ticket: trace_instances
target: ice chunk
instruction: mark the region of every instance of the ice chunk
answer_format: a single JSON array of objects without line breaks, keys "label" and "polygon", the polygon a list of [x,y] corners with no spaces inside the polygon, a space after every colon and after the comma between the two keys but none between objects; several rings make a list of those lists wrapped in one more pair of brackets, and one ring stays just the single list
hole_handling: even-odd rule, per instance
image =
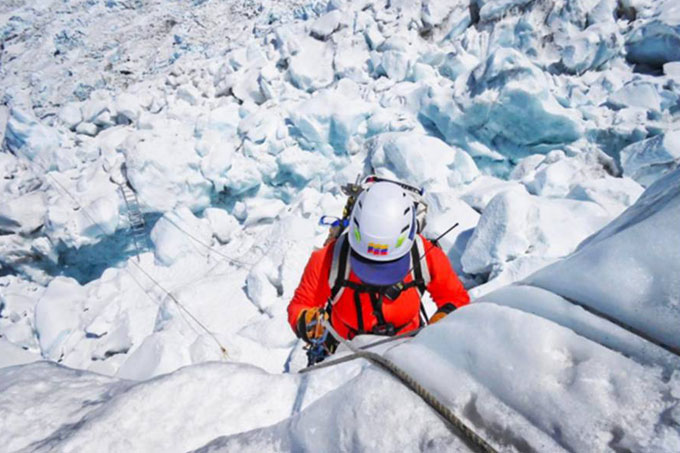
[{"label": "ice chunk", "polygon": [[680,129],[670,129],[665,133],[649,139],[634,143],[621,150],[621,161],[624,172],[624,174],[632,178],[644,186],[648,186],[663,175],[676,168],[680,165]]},{"label": "ice chunk", "polygon": [[365,39],[361,36],[352,35],[352,37],[341,39],[337,46],[333,63],[337,76],[341,78],[348,78],[357,82],[364,83],[370,79],[368,63],[370,59],[369,49]]},{"label": "ice chunk", "polygon": [[563,150],[556,150],[550,152],[541,159],[534,155],[530,156],[520,162],[511,175],[511,179],[520,180],[531,194],[552,197],[564,197],[569,193],[573,186],[581,182],[591,181],[610,176],[616,171],[616,166],[612,158],[597,150],[590,150],[583,152],[576,152],[570,151],[568,156]]},{"label": "ice chunk", "polygon": [[581,31],[575,31],[565,34],[564,41],[564,48],[561,62],[571,73],[581,74],[589,70],[599,68],[621,52],[624,42],[617,25],[613,22],[606,23],[596,23]]},{"label": "ice chunk", "polygon": [[5,133],[5,145],[15,154],[27,157],[30,161],[36,161],[40,166],[49,170],[57,169],[63,171],[75,167],[77,161],[71,150],[62,146],[62,138],[55,129],[50,128],[40,123],[30,114],[18,109],[12,108]]},{"label": "ice chunk", "polygon": [[3,201],[0,205],[0,231],[29,234],[33,232],[45,223],[46,208],[45,197],[45,193],[41,191],[36,191],[12,198],[8,195],[3,195]]},{"label": "ice chunk", "polygon": [[269,223],[286,207],[285,203],[278,199],[254,198],[250,198],[245,201],[247,217],[246,215],[245,226],[254,225],[260,223]]},{"label": "ice chunk", "polygon": [[85,334],[79,330],[84,296],[83,288],[73,279],[64,277],[58,277],[51,281],[49,285],[38,302],[35,309],[35,326],[41,350],[43,357],[56,361],[60,359],[73,348],[75,342]]},{"label": "ice chunk", "polygon": [[391,133],[380,134],[373,139],[370,154],[371,164],[377,171],[383,167],[399,178],[420,186],[424,186],[429,190],[468,183],[473,180],[479,175],[479,171],[471,157],[463,150],[449,145],[437,138],[413,133],[405,133],[395,132]]},{"label": "ice chunk", "polygon": [[69,129],[74,130],[77,125],[83,120],[83,116],[81,110],[80,103],[71,102],[65,105],[59,112],[58,117]]},{"label": "ice chunk", "polygon": [[466,203],[449,191],[443,192],[426,192],[426,200],[429,206],[426,227],[423,234],[428,238],[433,239],[438,237],[457,222],[458,227],[439,240],[439,245],[447,255],[457,273],[463,272],[460,260],[472,232],[479,221],[480,215]]},{"label": "ice chunk", "polygon": [[94,238],[113,234],[116,230],[119,222],[119,215],[118,204],[108,197],[102,197],[95,200],[78,213],[76,221],[79,227],[79,235]]},{"label": "ice chunk", "polygon": [[340,10],[333,10],[315,20],[311,27],[311,34],[318,39],[325,40],[335,32],[339,30],[342,26],[346,26],[347,13]]},{"label": "ice chunk", "polygon": [[298,88],[305,91],[311,92],[329,85],[334,81],[333,59],[334,51],[333,46],[329,43],[319,41],[311,37],[305,37],[300,39],[298,52],[291,57],[288,73],[293,84]]},{"label": "ice chunk", "polygon": [[224,187],[229,189],[229,193],[235,196],[242,195],[252,190],[256,190],[262,183],[262,176],[256,164],[253,160],[246,157],[240,154],[236,154],[232,160],[232,164],[224,175],[224,179],[217,179],[221,184],[215,184],[219,187],[223,184]]},{"label": "ice chunk", "polygon": [[460,198],[478,212],[482,212],[490,201],[499,193],[511,189],[525,189],[522,185],[514,181],[507,181],[491,176],[485,175],[481,175],[464,188]]},{"label": "ice chunk", "polygon": [[619,108],[630,107],[636,107],[659,112],[661,109],[661,98],[659,94],[660,90],[652,83],[641,81],[633,81],[615,92],[608,98],[608,102],[614,106]]},{"label": "ice chunk", "polygon": [[526,191],[514,189],[499,193],[487,205],[462,257],[463,268],[467,273],[474,274],[490,272],[494,267],[521,257],[530,255],[555,258],[564,256],[574,250],[578,243],[610,221],[610,214],[595,203],[561,199],[544,199],[527,194]]},{"label": "ice chunk", "polygon": [[235,137],[241,117],[239,112],[240,106],[235,103],[230,103],[211,110],[206,114],[200,116],[196,123],[195,136],[201,137],[210,131],[218,132],[225,141]]},{"label": "ice chunk", "polygon": [[238,129],[239,135],[250,142],[251,149],[258,148],[263,152],[275,155],[281,152],[285,147],[284,141],[288,135],[287,127],[283,117],[283,113],[275,109],[269,108],[261,108],[245,116],[238,125]]},{"label": "ice chunk", "polygon": [[644,188],[639,184],[628,177],[616,178],[608,176],[603,178],[589,181],[583,181],[572,186],[567,198],[594,202],[606,209],[610,213],[618,215],[635,202],[643,192]]},{"label": "ice chunk", "polygon": [[470,13],[470,7],[469,2],[460,0],[422,0],[421,18],[424,26],[423,32],[429,32],[434,34],[434,39],[437,41],[454,38],[471,24],[472,19]]},{"label": "ice chunk", "polygon": [[680,273],[680,237],[677,233],[680,222],[680,170],[676,169],[648,188],[633,206],[599,232],[582,243],[575,254],[538,272],[526,280],[530,284],[547,289],[555,293],[593,307],[640,330],[653,338],[680,349],[680,337],[677,332],[680,321],[680,285],[678,280]]},{"label": "ice chunk", "polygon": [[265,256],[250,272],[246,280],[246,287],[248,296],[255,306],[262,311],[268,310],[276,302],[278,297],[276,288],[272,282],[273,279],[277,277],[278,271],[269,258]]},{"label": "ice chunk", "polygon": [[[157,260],[165,266],[169,266],[181,259],[184,255],[194,253],[206,254],[206,245],[211,245],[212,234],[206,222],[195,217],[188,208],[183,207],[171,212],[167,213],[157,221],[149,236],[154,245],[154,252]],[[184,231],[195,237],[195,240]]]},{"label": "ice chunk", "polygon": [[225,243],[229,242],[233,233],[238,229],[238,221],[225,210],[211,207],[206,209],[204,212],[203,217],[207,219],[213,232],[213,234],[221,243]]},{"label": "ice chunk", "polygon": [[489,21],[501,18],[508,11],[513,8],[523,6],[531,2],[531,0],[476,0],[476,4],[479,9],[479,16],[481,21]]},{"label": "ice chunk", "polygon": [[[516,50],[508,48],[499,48],[488,57],[485,63],[475,70],[461,89],[463,97],[459,102],[451,99],[458,96],[456,90],[443,87],[431,87],[422,93],[420,114],[425,118],[429,119],[449,143],[454,143],[478,155],[497,160],[507,157],[525,157],[527,149],[538,148],[543,152],[559,144],[570,143],[582,137],[584,129],[580,112],[562,106],[551,92],[548,80],[541,70],[526,57]],[[494,152],[483,145],[493,143]],[[482,142],[480,147],[474,142]]]},{"label": "ice chunk", "polygon": [[628,37],[626,42],[627,58],[630,62],[646,64],[653,66],[659,66],[672,61],[680,61],[680,10],[676,1],[672,0],[662,0],[653,4],[655,10],[653,16],[642,20]]},{"label": "ice chunk", "polygon": [[[333,153],[342,154],[357,148],[359,141],[358,134],[371,111],[371,106],[353,93],[348,89],[341,90],[339,86],[338,90],[316,93],[308,100],[290,110],[290,118],[303,139],[300,144],[304,147],[320,151],[327,155]],[[350,80],[340,85],[344,87],[354,85]]]},{"label": "ice chunk", "polygon": [[297,186],[316,178],[322,179],[321,177],[328,174],[330,165],[329,160],[320,154],[309,151],[305,151],[295,146],[288,147],[277,156],[277,162],[279,169],[277,176],[277,180],[289,182]]},{"label": "ice chunk", "polygon": [[195,152],[192,140],[182,134],[180,126],[168,121],[165,128],[156,132],[144,133],[132,137],[132,141],[127,141],[124,147],[129,181],[137,192],[143,209],[150,211],[167,211],[182,205],[187,206],[192,209],[200,209],[209,206],[212,185],[202,176],[199,157]]},{"label": "ice chunk", "polygon": [[522,256],[504,263],[496,264],[488,275],[487,282],[469,289],[470,298],[474,299],[478,299],[482,298],[487,294],[500,288],[503,288],[527,277],[536,271],[558,260],[554,257],[535,256],[530,255],[526,256]]},{"label": "ice chunk", "polygon": [[129,93],[122,93],[115,98],[114,108],[119,117],[123,117],[128,121],[134,123],[137,121],[141,114],[142,109],[140,97]]},{"label": "ice chunk", "polygon": [[[496,98],[490,91],[487,96],[481,95],[476,98],[476,111],[488,109],[488,115],[485,119],[486,134],[502,136],[514,144],[529,146],[542,144],[572,143],[583,135],[584,129],[580,122],[580,117],[576,111],[566,109],[559,104],[551,94],[543,87],[535,85],[531,86],[521,82],[509,81],[503,88],[500,94]],[[467,115],[469,121],[474,121],[474,112]]]}]

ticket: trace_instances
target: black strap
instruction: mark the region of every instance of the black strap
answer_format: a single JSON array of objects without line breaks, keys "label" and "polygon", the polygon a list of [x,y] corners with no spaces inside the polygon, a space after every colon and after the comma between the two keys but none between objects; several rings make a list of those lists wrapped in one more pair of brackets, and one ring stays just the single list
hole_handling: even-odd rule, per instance
[{"label": "black strap", "polygon": [[437,312],[441,312],[446,314],[450,314],[452,312],[456,310],[456,306],[451,303],[447,303],[438,308]]},{"label": "black strap", "polygon": [[339,256],[338,269],[336,280],[331,291],[331,300],[335,298],[335,297],[342,287],[344,282],[346,282],[345,277],[348,261],[350,249],[349,239],[346,236],[342,243],[341,248]]},{"label": "black strap", "polygon": [[384,315],[382,308],[383,302],[383,298],[384,296],[380,293],[369,293],[374,315],[376,317],[378,326],[386,325],[387,324],[385,320]]},{"label": "black strap", "polygon": [[357,320],[358,334],[365,333],[364,327],[364,323],[362,311],[362,306],[360,296],[361,293],[359,291],[355,291],[354,294],[355,307],[357,314]]},{"label": "black strap", "polygon": [[415,243],[411,249],[412,264],[414,275],[414,282],[416,282],[421,296],[425,293],[426,289],[425,283],[423,277],[421,265],[421,258],[419,255],[418,248]]}]

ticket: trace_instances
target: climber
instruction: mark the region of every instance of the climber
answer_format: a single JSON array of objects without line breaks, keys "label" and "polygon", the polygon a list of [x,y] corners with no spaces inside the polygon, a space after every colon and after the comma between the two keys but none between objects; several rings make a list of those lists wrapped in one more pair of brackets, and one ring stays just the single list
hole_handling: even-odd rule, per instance
[{"label": "climber", "polygon": [[331,241],[323,248],[312,253],[288,309],[289,322],[298,337],[311,344],[323,338],[327,353],[332,353],[335,344],[320,322],[321,316],[328,320],[341,337],[348,339],[361,334],[393,335],[405,333],[423,326],[427,321],[421,318],[421,297],[427,289],[438,308],[428,323],[437,322],[457,308],[469,303],[469,296],[453,270],[444,252],[417,232],[419,223],[416,219],[416,207],[404,184],[380,180],[359,193],[352,207],[348,225],[337,239]]}]

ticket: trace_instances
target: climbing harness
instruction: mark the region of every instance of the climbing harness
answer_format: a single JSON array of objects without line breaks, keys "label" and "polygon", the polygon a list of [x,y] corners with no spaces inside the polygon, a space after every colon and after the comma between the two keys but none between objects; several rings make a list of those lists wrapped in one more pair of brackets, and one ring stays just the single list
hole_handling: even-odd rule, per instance
[{"label": "climbing harness", "polygon": [[406,386],[415,393],[441,416],[449,425],[455,435],[465,441],[472,448],[478,451],[488,453],[496,453],[497,451],[494,447],[470,428],[444,404],[439,400],[413,377],[390,360],[374,352],[357,348],[339,335],[328,321],[324,319],[322,323],[325,328],[338,342],[346,347],[358,357],[366,359],[396,377]]},{"label": "climbing harness", "polygon": [[[416,288],[420,299],[421,325],[427,324],[428,318],[421,300],[431,280],[431,276],[428,266],[426,256],[438,243],[444,236],[458,226],[457,222],[432,241],[432,246],[426,250],[423,239],[420,235],[416,235],[411,252],[411,267],[407,273],[411,275],[411,281],[407,282],[402,281],[387,287],[378,287],[348,280],[351,272],[349,256],[350,247],[346,232],[341,235],[333,246],[332,262],[328,280],[331,293],[327,306],[331,308],[341,299],[346,288],[353,290],[355,306],[357,313],[357,329],[350,328],[354,336],[367,333],[379,335],[393,336],[406,325],[396,326],[385,321],[382,308],[385,299],[392,301],[398,299],[402,292],[412,288]],[[371,330],[366,331],[362,311],[361,294],[368,293],[374,313],[378,322]]]}]

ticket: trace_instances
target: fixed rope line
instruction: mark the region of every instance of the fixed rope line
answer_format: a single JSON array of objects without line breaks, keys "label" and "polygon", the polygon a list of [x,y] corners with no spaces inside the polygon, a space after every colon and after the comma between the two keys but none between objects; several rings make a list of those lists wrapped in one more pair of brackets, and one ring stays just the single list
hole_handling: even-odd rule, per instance
[{"label": "fixed rope line", "polygon": [[470,428],[444,404],[440,401],[430,392],[426,389],[414,378],[390,360],[372,351],[361,350],[351,344],[337,333],[328,320],[322,319],[321,321],[323,325],[337,341],[345,346],[358,356],[371,362],[393,375],[428,404],[432,408],[453,428],[452,432],[467,443],[470,447],[478,451],[486,453],[497,453],[497,450]]},{"label": "fixed rope line", "polygon": [[[361,358],[361,355],[355,354],[349,354],[333,360],[331,360],[322,362],[315,365],[309,366],[298,371],[299,374],[303,374],[323,368],[329,367],[354,360]],[[393,342],[402,339],[408,338],[416,335],[425,327],[421,327],[414,330],[400,334],[384,339],[380,340],[358,347],[359,350],[366,350],[381,345]]]},{"label": "fixed rope line", "polygon": [[226,349],[220,342],[216,336],[197,318],[182,304],[179,301],[171,292],[166,290],[163,286],[138,264],[133,261],[129,261],[158,287],[183,311],[207,333],[215,342],[220,349],[222,353],[225,357],[228,357],[228,353]]},{"label": "fixed rope line", "polygon": [[245,267],[251,266],[251,263],[246,263],[228,256],[210,245],[207,244],[198,238],[181,227],[175,222],[167,216],[163,218],[168,221],[172,225],[180,231],[201,245],[223,258],[227,261],[238,266]]},{"label": "fixed rope line", "polygon": [[[224,357],[228,357],[228,353],[226,348],[221,343],[214,333],[213,333],[188,310],[184,305],[180,303],[178,299],[167,290],[145,270],[137,263],[133,260],[127,261],[135,266],[179,307],[183,311],[193,319],[217,344]],[[41,168],[44,174],[49,178],[66,194],[75,202],[78,207],[93,224],[106,236],[107,234],[99,224],[94,219],[87,210],[72,193],[42,166],[37,162],[33,162],[25,156],[23,157],[29,162],[29,166],[34,164]],[[132,274],[127,268],[122,268],[127,272],[132,276]],[[134,282],[138,283],[133,277]],[[142,288],[148,294],[146,289]]]},{"label": "fixed rope line", "polygon": [[609,322],[648,342],[653,344],[678,357],[680,357],[680,348],[669,345],[659,340],[653,338],[649,335],[642,331],[599,310],[583,303],[556,293],[555,293],[570,303],[583,309],[593,315]]}]

